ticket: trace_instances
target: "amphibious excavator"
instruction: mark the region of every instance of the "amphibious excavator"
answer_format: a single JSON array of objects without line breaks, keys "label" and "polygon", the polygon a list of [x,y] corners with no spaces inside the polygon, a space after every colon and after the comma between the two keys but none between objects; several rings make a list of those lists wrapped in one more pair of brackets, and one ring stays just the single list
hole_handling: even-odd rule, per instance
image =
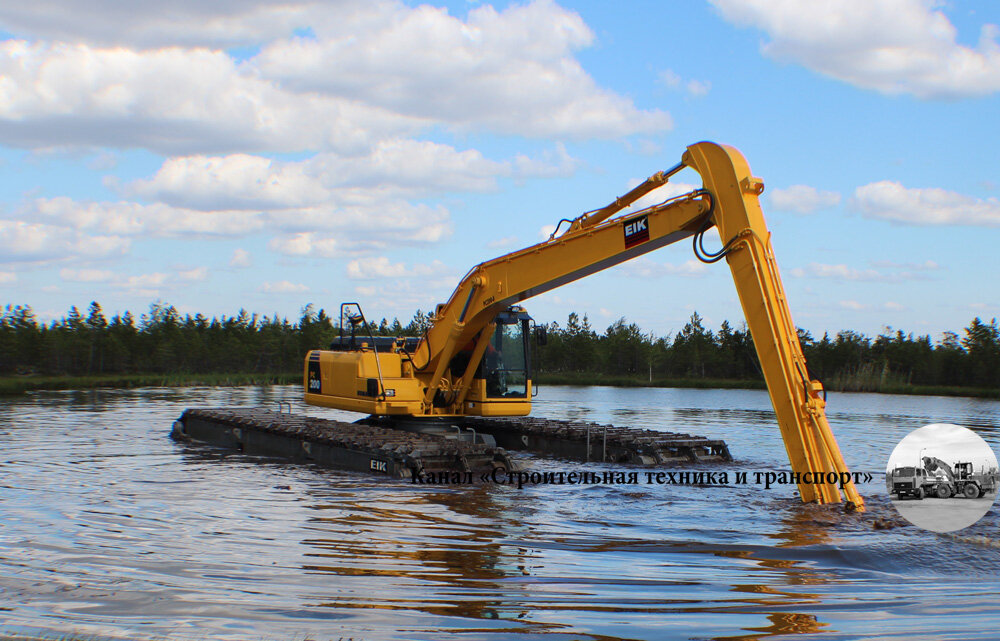
[{"label": "amphibious excavator", "polygon": [[[960,495],[970,498],[979,498],[996,489],[996,478],[984,470],[979,474],[975,474],[972,462],[957,462],[954,467],[936,457],[926,456],[922,458],[923,469],[926,473],[924,487],[924,493],[929,494],[933,493],[940,498],[947,498]],[[936,478],[939,474],[944,478]]]},{"label": "amphibious excavator", "polygon": [[[394,429],[449,432],[476,443],[497,438],[497,426],[519,424],[518,437],[527,445],[529,437],[558,439],[561,428],[531,432],[532,419],[498,418],[527,416],[531,408],[531,319],[519,302],[678,241],[691,238],[696,256],[705,263],[728,262],[753,340],[802,501],[833,504],[844,499],[860,509],[864,506],[851,477],[825,415],[825,393],[820,382],[809,377],[797,333],[791,318],[758,198],[764,187],[737,149],[706,141],[689,146],[676,166],[655,174],[606,206],[560,222],[546,241],[478,264],[462,279],[446,303],[436,305],[429,328],[419,337],[373,337],[358,303],[341,305],[341,334],[328,349],[309,351],[304,363],[305,400],[308,404],[369,414],[371,423]],[[699,189],[634,211],[631,206],[685,168],[696,170],[703,182]],[[720,250],[706,251],[703,236],[714,225],[723,241]],[[603,436],[586,428],[586,452],[589,460],[594,442]],[[728,459],[724,446],[709,446],[704,451]],[[608,437],[605,428],[603,452],[607,457]]]}]

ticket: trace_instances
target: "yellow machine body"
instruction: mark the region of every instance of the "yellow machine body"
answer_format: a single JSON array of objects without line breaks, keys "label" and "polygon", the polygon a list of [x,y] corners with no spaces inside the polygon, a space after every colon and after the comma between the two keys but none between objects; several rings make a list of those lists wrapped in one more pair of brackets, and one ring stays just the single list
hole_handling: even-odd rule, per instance
[{"label": "yellow machine body", "polygon": [[[490,384],[488,372],[482,377],[473,377],[461,403],[453,402],[457,392],[447,380],[438,391],[437,402],[432,402],[428,412],[423,401],[426,393],[413,360],[401,342],[393,341],[379,351],[373,339],[359,340],[346,351],[312,350],[306,357],[304,374],[306,402],[313,405],[359,412],[379,416],[417,416],[434,417],[475,416],[493,417],[529,415],[531,408],[532,383],[526,368],[517,369],[523,378],[518,381],[519,385],[508,386],[504,380],[502,390],[497,387],[502,383]],[[527,351],[528,347],[522,339],[520,345],[508,345],[508,351],[515,346]]]},{"label": "yellow machine body", "polygon": [[[842,501],[841,493],[860,510],[864,503],[851,481],[839,481],[850,475],[826,418],[823,385],[809,377],[798,336],[789,311],[759,200],[764,182],[753,176],[745,159],[736,148],[703,141],[689,147],[676,167],[657,173],[613,203],[575,218],[562,234],[553,233],[548,240],[477,265],[462,280],[446,303],[438,305],[425,334],[407,346],[405,339],[352,339],[351,345],[340,344],[337,351],[311,351],[307,357],[304,378],[306,403],[377,415],[434,416],[521,416],[530,413],[531,388],[527,314],[516,305],[524,300],[683,239],[694,237],[695,253],[705,262],[727,260],[759,358],[791,466],[803,501],[825,503]],[[637,211],[622,212],[642,197],[667,183],[670,177],[687,166],[701,175],[703,188]],[[724,242],[722,251],[704,255],[698,253],[702,235],[714,225]],[[523,368],[514,370],[486,365],[502,351],[507,354],[523,353]],[[508,385],[512,371],[517,377],[515,392]],[[505,334],[517,324],[520,334]]]}]

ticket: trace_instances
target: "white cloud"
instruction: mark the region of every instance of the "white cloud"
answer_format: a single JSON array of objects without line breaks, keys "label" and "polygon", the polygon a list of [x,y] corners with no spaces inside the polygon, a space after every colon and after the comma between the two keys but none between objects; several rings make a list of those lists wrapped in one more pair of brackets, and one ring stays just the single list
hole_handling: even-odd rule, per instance
[{"label": "white cloud", "polygon": [[[552,153],[534,159],[523,156],[504,162],[489,161],[477,151],[458,151],[444,144],[392,139],[376,146],[369,155],[351,160],[334,154],[320,154],[305,161],[283,162],[242,154],[220,157],[193,156],[169,159],[152,178],[133,182],[125,188],[130,195],[163,201],[149,206],[132,202],[104,203],[78,203],[66,198],[40,199],[35,204],[37,212],[75,228],[99,228],[131,235],[221,234],[239,236],[266,229],[282,234],[271,241],[270,248],[285,254],[332,256],[376,250],[392,246],[435,243],[451,234],[450,212],[440,206],[410,203],[408,198],[429,193],[494,188],[496,176],[558,175],[572,170],[576,163],[559,144]],[[321,233],[337,230],[338,236]]]},{"label": "white cloud", "polygon": [[[178,14],[180,24],[207,19],[211,27],[192,31],[205,35],[231,33],[257,34],[264,46],[259,55],[240,62],[222,50],[192,44],[162,16],[139,10],[137,22],[164,36],[160,48],[135,49],[120,21],[136,8],[91,7],[77,34],[72,23],[50,18],[48,33],[63,40],[16,40],[0,41],[0,142],[21,147],[142,147],[169,154],[220,152],[330,150],[349,155],[360,154],[380,140],[410,136],[438,125],[460,131],[481,130],[538,137],[609,138],[670,130],[671,116],[659,110],[638,110],[630,99],[598,86],[573,53],[592,44],[594,36],[579,15],[547,0],[497,11],[488,5],[471,10],[465,22],[428,5],[412,8],[393,0],[258,6],[201,15],[189,5]],[[107,46],[108,37],[87,27],[102,12],[109,25],[114,24],[125,46]],[[308,19],[314,36],[289,38],[292,25]],[[43,4],[65,8],[51,15],[77,15],[79,9],[69,1],[51,0]],[[24,24],[46,25],[40,14],[29,11]],[[276,25],[265,29],[262,15],[276,18]]]},{"label": "white cloud", "polygon": [[230,267],[243,268],[250,267],[252,263],[251,253],[241,248],[237,248],[233,253],[229,263]]},{"label": "white cloud", "polygon": [[206,280],[208,276],[208,269],[203,266],[192,269],[179,271],[177,274],[177,278],[183,281],[193,282]]},{"label": "white cloud", "polygon": [[[201,0],[172,0],[166,12],[163,5],[131,2],[127,0],[99,0],[88,4],[86,11],[79,11],[79,6],[69,0],[32,0],[32,2],[0,4],[0,21],[8,32],[55,40],[82,41],[105,45],[128,45],[142,48],[181,44],[224,47],[254,45],[262,40],[284,36],[299,28],[308,26],[322,4],[310,1],[252,0],[205,2]],[[346,0],[338,0],[335,6],[344,11],[356,8],[361,2]]]},{"label": "white cloud", "polygon": [[839,306],[845,309],[848,309],[856,311],[861,311],[869,308],[864,304],[854,300],[843,300],[839,302]]},{"label": "white cloud", "polygon": [[901,304],[897,302],[892,301],[888,301],[883,304],[884,308],[891,311],[900,311],[905,310],[905,307]]},{"label": "white cloud", "polygon": [[919,264],[909,264],[886,261],[876,261],[871,264],[881,269],[857,269],[844,264],[833,264],[811,263],[805,268],[798,267],[790,270],[790,274],[795,277],[818,278],[846,281],[890,282],[896,282],[914,280],[925,280],[929,278],[927,272],[938,269],[937,264],[931,261]]},{"label": "white cloud", "polygon": [[[269,241],[269,249],[288,255],[333,257],[374,251],[402,246],[418,246],[436,243],[450,235],[452,230],[448,212],[443,208],[392,201],[383,203],[377,201],[368,207],[353,207],[342,210],[318,208],[272,212],[268,214],[269,227],[286,233]],[[339,231],[335,236],[324,232]]]},{"label": "white cloud", "polygon": [[807,214],[837,205],[841,199],[840,193],[830,191],[822,191],[808,185],[794,185],[784,189],[770,189],[770,204],[776,210]]},{"label": "white cloud", "polygon": [[276,282],[264,282],[259,288],[259,292],[275,294],[296,293],[302,293],[310,290],[305,284],[296,284],[286,280]]},{"label": "white cloud", "polygon": [[562,142],[558,142],[552,150],[545,151],[538,157],[530,157],[519,153],[511,163],[503,163],[510,166],[511,170],[504,175],[511,175],[518,178],[545,177],[564,177],[571,176],[580,165],[580,161],[570,155]]},{"label": "white cloud", "polygon": [[268,246],[272,251],[291,256],[315,256],[329,258],[340,256],[346,250],[341,248],[341,244],[336,237],[321,237],[313,232],[301,232],[294,235],[274,238],[270,241]]},{"label": "white cloud", "polygon": [[711,88],[711,81],[691,80],[686,83],[685,86],[689,94],[696,97],[707,95]]},{"label": "white cloud", "polygon": [[164,290],[171,289],[171,275],[163,272],[155,272],[153,273],[122,277],[118,275],[111,284],[112,287],[125,291],[128,295],[142,297],[152,297],[159,296]]},{"label": "white cloud", "polygon": [[882,181],[858,187],[855,191],[852,203],[867,217],[919,225],[949,225],[1000,226],[1000,200],[995,198],[979,199],[938,188],[907,188],[894,181]]},{"label": "white cloud", "polygon": [[429,310],[435,301],[444,301],[453,290],[458,281],[458,276],[446,278],[425,280],[409,278],[389,279],[376,285],[359,285],[353,289],[358,295],[364,297],[363,305],[366,310],[371,310],[370,322],[377,318],[399,318],[405,323],[416,309]]},{"label": "white cloud", "polygon": [[396,279],[405,277],[442,275],[447,269],[442,262],[437,260],[428,265],[422,264],[413,264],[408,266],[403,263],[392,263],[386,256],[360,258],[350,261],[347,266],[347,277],[356,280],[365,280],[381,278],[391,278]]},{"label": "white cloud", "polygon": [[423,5],[412,9],[395,2],[373,2],[368,9],[316,29],[316,38],[297,38],[268,44],[253,61],[265,78],[279,79],[283,87],[349,97],[401,114],[445,123],[459,129],[484,127],[499,132],[533,136],[610,137],[670,129],[670,115],[658,110],[641,111],[628,99],[598,87],[572,54],[592,44],[595,36],[579,15],[548,0],[540,0],[524,5],[514,5],[502,11],[484,5],[470,10],[465,22],[448,14],[447,10]]},{"label": "white cloud", "polygon": [[668,87],[675,88],[679,87],[681,85],[682,79],[677,73],[670,69],[667,69],[660,72],[659,77],[660,81]]},{"label": "white cloud", "polygon": [[75,230],[47,224],[8,220],[0,220],[0,263],[15,262],[41,262],[84,258],[93,259],[125,254],[131,245],[129,239],[111,235],[88,236]]},{"label": "white cloud", "polygon": [[130,289],[151,289],[159,287],[166,283],[171,275],[157,271],[156,273],[145,274],[127,277],[114,285],[118,287]]},{"label": "white cloud", "polygon": [[390,263],[389,259],[383,256],[352,260],[347,264],[347,274],[350,279],[398,278],[407,274],[407,267],[402,263]]},{"label": "white cloud", "polygon": [[0,41],[0,142],[22,147],[143,147],[166,153],[257,150],[280,151],[333,149],[346,153],[357,153],[382,136],[415,131],[425,123],[342,97],[291,93],[236,62],[220,50],[168,48],[148,51],[91,48],[86,45],[16,41]]},{"label": "white cloud", "polygon": [[[394,0],[200,2],[177,0],[168,13],[115,0],[97,0],[83,16],[69,0],[41,0],[28,6],[0,7],[0,25],[22,39],[0,40],[0,144],[45,149],[96,148],[91,166],[98,171],[117,163],[116,149],[147,148],[168,157],[154,175],[121,186],[109,175],[105,186],[119,190],[123,199],[116,202],[54,197],[34,199],[15,214],[23,221],[0,222],[0,262],[103,257],[125,253],[136,239],[193,236],[242,237],[267,230],[271,249],[292,256],[360,256],[406,245],[427,245],[445,239],[453,229],[445,207],[414,201],[427,195],[496,189],[499,178],[570,176],[580,164],[559,141],[538,154],[491,160],[477,150],[412,139],[424,131],[493,132],[560,138],[613,137],[670,129],[668,113],[638,109],[631,99],[600,87],[578,62],[576,52],[593,44],[594,34],[577,13],[545,0],[505,8],[477,7],[460,19],[432,6],[410,7]],[[305,151],[318,152],[305,160],[279,160],[259,155]],[[176,273],[162,283],[136,280],[135,288],[167,287],[184,279]],[[250,255],[241,249],[233,253],[231,266],[250,265]],[[260,47],[259,55],[226,53],[229,46]],[[306,26],[309,35],[292,36]]]},{"label": "white cloud", "polygon": [[487,243],[487,247],[495,249],[505,248],[509,248],[518,244],[519,240],[517,236],[508,236],[494,240]]},{"label": "white cloud", "polygon": [[350,204],[359,200],[359,194],[386,198],[458,191],[482,191],[496,188],[496,177],[511,176],[524,177],[566,175],[578,166],[561,145],[537,158],[518,155],[513,161],[496,161],[485,158],[478,150],[459,151],[448,145],[426,141],[393,139],[377,142],[366,154],[352,157],[323,152],[303,161],[284,162],[247,154],[235,154],[221,157],[189,156],[168,159],[152,178],[134,181],[124,188],[128,195],[158,200],[174,206],[205,210],[299,208],[333,204]]},{"label": "white cloud", "polygon": [[889,279],[886,275],[874,269],[860,269],[852,268],[844,264],[823,264],[814,262],[809,264],[806,268],[794,268],[790,270],[791,275],[795,277],[825,278],[838,280],[857,281],[884,281]]},{"label": "white cloud", "polygon": [[6,284],[13,283],[17,281],[16,273],[0,271],[0,284]]},{"label": "white cloud", "polygon": [[932,271],[941,269],[941,265],[932,260],[927,260],[920,262],[904,262],[902,263],[894,261],[882,259],[873,261],[870,263],[873,267],[880,268],[899,269],[909,271]]},{"label": "white cloud", "polygon": [[924,98],[951,98],[992,94],[1000,89],[1000,48],[996,40],[998,28],[991,24],[982,24],[978,45],[974,48],[958,43],[956,29],[943,12],[934,9],[939,3],[932,0],[849,0],[814,2],[801,2],[797,0],[710,0],[725,18],[735,24],[755,26],[765,31],[771,40],[763,45],[763,52],[777,59],[794,62],[818,72],[858,86],[889,94],[908,93]]},{"label": "white cloud", "polygon": [[[146,205],[133,202],[79,202],[63,197],[35,200],[23,215],[49,220],[53,225],[45,225],[0,221],[0,263],[6,246],[13,255],[31,254],[31,248],[42,242],[41,235],[79,239],[75,253],[93,257],[128,248],[128,237],[222,236],[241,237],[265,230],[280,234],[270,242],[270,248],[285,254],[330,256],[371,251],[399,245],[423,245],[437,242],[450,235],[452,228],[448,211],[442,208],[395,199],[385,200],[380,193],[360,190],[350,195],[352,202],[343,207],[319,206],[300,209],[291,208],[268,211],[202,211],[175,207],[160,203]],[[337,230],[338,235],[323,234]],[[101,237],[87,234],[109,234]]]},{"label": "white cloud", "polygon": [[62,280],[73,282],[84,282],[93,283],[108,282],[115,278],[115,273],[107,270],[87,269],[78,269],[62,268],[59,273]]},{"label": "white cloud", "polygon": [[682,77],[671,69],[667,69],[660,72],[658,75],[659,80],[666,86],[672,89],[684,89],[691,97],[700,97],[705,95],[711,90],[711,82],[702,80],[691,79],[684,81]]},{"label": "white cloud", "polygon": [[119,159],[116,154],[108,152],[99,152],[86,162],[86,166],[93,171],[107,171],[117,168]]},{"label": "white cloud", "polygon": [[663,149],[662,145],[651,140],[647,139],[641,139],[637,141],[626,140],[625,143],[627,149],[631,152],[646,156],[658,155],[662,153]]},{"label": "white cloud", "polygon": [[281,163],[264,157],[244,154],[234,154],[223,157],[185,156],[167,159],[153,177],[132,182],[124,189],[128,195],[161,201],[174,206],[203,210],[234,209],[264,209],[308,206],[322,202],[330,197],[330,193],[316,176],[310,174],[309,167],[318,157],[306,162]]},{"label": "white cloud", "polygon": [[164,291],[175,289],[180,285],[205,280],[208,275],[208,270],[205,266],[188,270],[180,270],[175,273],[157,272],[134,275],[124,275],[108,270],[92,269],[86,268],[82,269],[62,268],[59,273],[62,280],[69,282],[88,283],[105,283],[117,289],[126,290],[129,294],[139,296],[155,296]]},{"label": "white cloud", "polygon": [[206,235],[238,236],[261,230],[264,224],[259,214],[239,211],[227,211],[209,212],[178,208],[160,203],[147,205],[131,202],[80,202],[64,196],[48,199],[36,199],[32,205],[29,215],[43,217],[60,226],[121,236],[153,236]]}]

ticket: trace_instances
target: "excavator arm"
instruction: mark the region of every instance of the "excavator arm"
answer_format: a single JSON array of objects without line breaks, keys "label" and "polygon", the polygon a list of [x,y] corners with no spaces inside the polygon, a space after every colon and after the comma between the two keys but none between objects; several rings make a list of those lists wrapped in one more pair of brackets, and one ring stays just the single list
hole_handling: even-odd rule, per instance
[{"label": "excavator arm", "polygon": [[[516,303],[696,234],[711,206],[711,200],[701,193],[697,192],[672,201],[645,209],[635,215],[590,226],[572,228],[559,237],[478,265],[465,276],[448,301],[437,309],[432,325],[423,338],[414,356],[424,371],[432,372],[429,380],[435,383],[442,380],[452,359],[461,347],[472,341],[480,344],[482,334],[500,313]],[[429,406],[438,389],[429,384],[424,400]],[[471,358],[467,374],[471,374],[478,362]],[[463,374],[462,381],[467,384],[472,377]]]},{"label": "excavator arm", "polygon": [[951,466],[941,459],[934,457],[923,457],[922,461],[924,469],[929,475],[939,470],[945,475],[949,483],[954,484],[956,481],[956,476]]},{"label": "excavator arm", "polygon": [[[792,321],[758,198],[764,183],[752,175],[745,159],[735,148],[702,141],[689,147],[676,167],[656,174],[609,205],[576,218],[561,235],[554,234],[546,241],[477,265],[462,280],[447,302],[437,307],[431,325],[414,350],[397,363],[375,349],[359,355],[380,366],[377,382],[368,377],[369,391],[364,399],[329,400],[320,366],[306,374],[320,393],[306,394],[306,402],[380,414],[407,414],[415,416],[524,415],[530,410],[530,394],[502,409],[500,399],[485,399],[482,391],[469,395],[499,317],[514,304],[680,240],[693,237],[695,251],[704,262],[727,260],[755,345],[800,495],[807,502],[829,503],[841,501],[839,483],[847,500],[863,510],[863,502],[853,484],[826,417],[823,385],[809,377],[795,326]],[[622,211],[687,166],[702,176],[703,188],[634,212]],[[708,254],[701,243],[702,235],[714,225],[724,242],[722,250]],[[383,378],[383,367],[395,372],[387,383]],[[320,356],[315,351],[308,357],[318,363]]]}]

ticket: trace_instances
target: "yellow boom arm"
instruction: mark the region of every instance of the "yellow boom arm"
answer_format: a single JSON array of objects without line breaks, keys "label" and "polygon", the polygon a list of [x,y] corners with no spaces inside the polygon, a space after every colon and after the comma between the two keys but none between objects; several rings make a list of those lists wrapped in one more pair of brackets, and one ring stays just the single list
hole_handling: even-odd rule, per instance
[{"label": "yellow boom arm", "polygon": [[[372,414],[422,417],[526,415],[530,410],[531,385],[526,375],[523,388],[513,393],[497,392],[478,371],[492,360],[490,335],[512,321],[508,312],[513,304],[693,235],[696,253],[706,262],[727,261],[749,326],[802,500],[821,503],[841,501],[840,484],[847,500],[864,509],[826,418],[822,384],[809,377],[795,326],[792,322],[758,198],[764,188],[736,149],[704,141],[689,147],[676,167],[656,174],[609,205],[575,218],[561,236],[477,265],[464,277],[447,302],[436,307],[430,328],[415,346],[402,339],[371,339],[337,344],[338,349],[314,350],[307,356],[304,374],[307,403]],[[701,177],[704,188],[635,212],[620,212],[667,181],[685,166],[695,170]],[[701,236],[714,224],[724,242],[722,250],[708,255],[701,247]],[[516,308],[512,312],[526,330],[528,316]]]},{"label": "yellow boom arm", "polygon": [[[424,381],[424,407],[429,408],[441,382],[447,382],[448,364],[462,346],[474,341],[481,348],[496,316],[512,304],[573,281],[717,226],[726,250],[715,256],[728,262],[763,371],[793,472],[797,474],[799,491],[803,501],[825,503],[841,501],[838,481],[850,475],[826,418],[822,385],[809,377],[795,326],[792,322],[758,198],[764,187],[761,180],[752,176],[747,162],[737,149],[704,141],[688,147],[679,166],[655,175],[612,204],[577,218],[561,236],[480,264],[463,279],[446,304],[438,306],[431,326],[416,350],[414,361],[423,365],[416,376]],[[704,189],[630,214],[614,216],[647,192],[666,183],[670,176],[686,166],[700,173]],[[483,352],[479,349],[458,382],[457,406],[450,413],[462,413],[461,404]],[[863,502],[852,482],[843,483],[846,499],[862,510]]]}]

